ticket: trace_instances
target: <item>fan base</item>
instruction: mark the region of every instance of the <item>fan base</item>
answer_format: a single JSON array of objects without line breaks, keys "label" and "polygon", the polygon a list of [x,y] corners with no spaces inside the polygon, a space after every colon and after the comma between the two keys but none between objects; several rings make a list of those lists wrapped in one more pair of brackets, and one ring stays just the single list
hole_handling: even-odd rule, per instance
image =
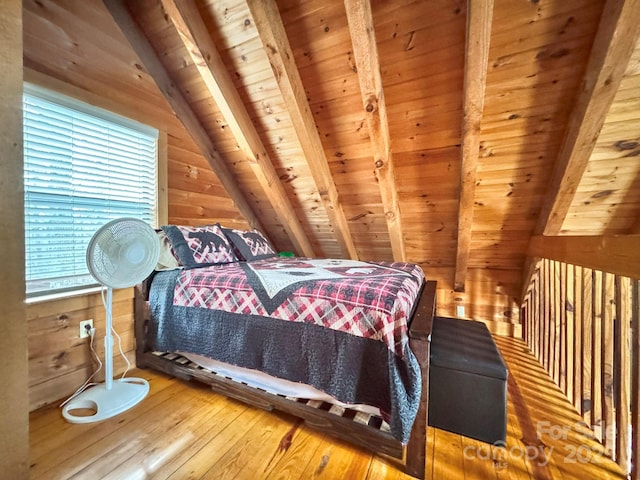
[{"label": "fan base", "polygon": [[[146,379],[134,378],[126,378],[113,380],[111,389],[107,389],[104,383],[90,387],[64,406],[62,413],[63,417],[70,423],[89,423],[101,421],[110,418],[123,412],[134,406],[145,398],[149,390],[149,384]],[[73,411],[85,409],[95,411],[93,415],[74,415]]]}]

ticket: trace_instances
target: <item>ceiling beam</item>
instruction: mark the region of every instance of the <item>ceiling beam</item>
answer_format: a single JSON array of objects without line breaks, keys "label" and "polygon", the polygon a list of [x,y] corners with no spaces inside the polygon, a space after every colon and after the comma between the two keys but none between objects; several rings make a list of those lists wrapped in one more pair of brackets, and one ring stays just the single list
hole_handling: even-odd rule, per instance
[{"label": "ceiling beam", "polygon": [[344,1],[362,98],[373,154],[376,178],[378,182],[394,261],[407,261],[394,169],[394,164],[390,144],[390,135],[380,69],[380,64],[377,47],[371,7],[369,0],[346,0]]},{"label": "ceiling beam", "polygon": [[355,260],[358,256],[349,227],[324,151],[294,58],[275,0],[247,0],[250,10],[288,111],[294,128],[324,206],[344,255]]},{"label": "ceiling beam", "polygon": [[454,277],[454,290],[458,292],[464,291],[470,251],[476,183],[476,177],[480,145],[480,127],[483,114],[493,10],[493,0],[474,1],[467,0],[467,14],[463,106],[461,165],[459,184],[458,229],[455,272]]},{"label": "ceiling beam", "polygon": [[527,253],[532,257],[540,257],[589,268],[640,280],[640,235],[579,236],[540,236],[532,236]]},{"label": "ceiling beam", "polygon": [[617,92],[640,32],[640,1],[607,0],[595,39],[586,72],[577,98],[568,122],[559,155],[556,161],[547,193],[536,225],[535,234],[552,235],[559,234],[606,118],[607,114]]},{"label": "ceiling beam", "polygon": [[308,257],[314,257],[315,253],[283,186],[257,130],[254,125],[246,108],[196,6],[192,0],[161,0],[166,15],[177,31],[183,44],[213,99],[220,110],[237,142],[240,149],[246,157],[257,179],[294,246],[296,251]]},{"label": "ceiling beam", "polygon": [[[569,118],[560,150],[533,234],[552,236],[559,234],[606,118],[607,114],[617,92],[640,32],[640,1],[608,0],[605,5],[580,90]],[[528,258],[525,263],[522,290],[523,297],[527,290],[537,262],[537,258]]]},{"label": "ceiling beam", "polygon": [[184,97],[176,87],[157,54],[141,29],[135,21],[126,6],[125,0],[104,0],[105,5],[147,70],[185,128],[205,157],[218,178],[242,215],[244,216],[251,228],[262,229],[261,223],[242,193],[223,159],[217,151],[205,129],[202,125]]}]

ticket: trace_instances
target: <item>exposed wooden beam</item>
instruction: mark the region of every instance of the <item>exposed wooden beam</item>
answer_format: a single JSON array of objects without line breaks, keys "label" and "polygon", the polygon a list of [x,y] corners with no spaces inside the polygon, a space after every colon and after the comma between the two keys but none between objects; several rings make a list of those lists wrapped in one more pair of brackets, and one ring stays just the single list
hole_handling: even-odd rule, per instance
[{"label": "exposed wooden beam", "polygon": [[632,278],[640,279],[640,235],[613,235],[609,236],[532,236],[527,254],[533,257],[540,257],[589,268]]},{"label": "exposed wooden beam", "polygon": [[323,148],[295,61],[275,0],[248,0],[248,4],[264,48],[267,54],[298,138],[324,206],[344,255],[355,260],[358,256],[344,211],[324,153]]},{"label": "exposed wooden beam", "polygon": [[396,183],[387,115],[372,13],[369,0],[346,0],[344,1],[359,81],[361,94],[370,137],[375,167],[374,171],[378,182],[394,260],[399,261],[406,261],[406,255]]},{"label": "exposed wooden beam", "polygon": [[[545,196],[533,235],[557,235],[561,229],[587,165],[612,102],[617,92],[640,32],[640,1],[608,0],[605,5],[581,87],[567,125],[559,154],[555,164],[548,190]],[[525,261],[522,290],[524,298],[537,259],[533,258]]]},{"label": "exposed wooden beam", "polygon": [[493,10],[493,0],[476,1],[467,0],[467,17],[463,103],[464,115],[462,125],[462,142],[460,180],[460,194],[458,210],[458,229],[454,291],[464,291],[470,249],[476,182],[476,176],[480,145],[480,129],[483,113]]},{"label": "exposed wooden beam", "polygon": [[162,0],[161,2],[166,14],[178,32],[184,46],[199,72],[202,79],[225,119],[241,150],[245,155],[255,175],[297,251],[308,257],[314,257],[315,253],[306,235],[262,141],[223,61],[195,5],[192,0]]},{"label": "exposed wooden beam", "polygon": [[105,5],[121,30],[174,111],[176,115],[197,145],[240,212],[252,228],[262,229],[260,222],[242,193],[224,161],[217,151],[206,131],[183,96],[173,83],[168,73],[159,57],[127,8],[125,0],[104,0]]},{"label": "exposed wooden beam", "polygon": [[569,119],[559,155],[556,161],[549,188],[538,219],[535,234],[556,235],[560,232],[563,222],[570,207],[612,102],[617,92],[640,32],[640,1],[607,0],[579,94]]}]

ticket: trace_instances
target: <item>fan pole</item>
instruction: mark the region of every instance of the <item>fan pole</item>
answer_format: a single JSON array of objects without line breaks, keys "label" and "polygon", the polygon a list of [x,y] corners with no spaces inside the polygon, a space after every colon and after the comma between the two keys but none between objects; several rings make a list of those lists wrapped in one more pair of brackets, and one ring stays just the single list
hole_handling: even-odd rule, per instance
[{"label": "fan pole", "polygon": [[105,386],[106,390],[111,390],[113,385],[113,350],[112,319],[112,307],[113,289],[109,286],[107,289],[107,296],[105,308],[106,310],[106,329],[104,342],[105,350]]},{"label": "fan pole", "polygon": [[[64,406],[62,414],[65,419],[72,423],[89,423],[104,420],[127,410],[135,405],[145,398],[149,390],[149,384],[147,380],[139,378],[124,378],[113,381],[113,329],[112,311],[113,287],[107,287],[107,293],[105,305],[106,322],[104,362],[105,370],[105,383],[94,385],[81,393]],[[83,409],[87,409],[95,411],[93,415],[73,413]]]},{"label": "fan pole", "polygon": [[[134,286],[150,274],[157,263],[160,252],[160,242],[154,230],[142,221],[134,218],[122,218],[107,223],[94,234],[87,248],[86,257],[88,270],[94,278],[107,288],[105,304],[106,329],[104,341],[104,357],[105,381],[101,384],[95,384],[84,390],[84,386],[64,404],[62,413],[64,418],[71,423],[87,423],[105,420],[126,411],[144,399],[149,391],[149,382],[142,378],[121,378],[114,381],[113,376],[113,288],[126,288]],[[88,415],[86,410],[94,411]]]}]

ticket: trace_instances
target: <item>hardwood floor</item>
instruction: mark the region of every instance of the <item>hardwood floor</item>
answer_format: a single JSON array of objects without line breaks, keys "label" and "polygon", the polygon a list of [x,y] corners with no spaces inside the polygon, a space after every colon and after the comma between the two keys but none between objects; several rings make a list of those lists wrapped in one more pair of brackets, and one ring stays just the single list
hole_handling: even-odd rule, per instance
[{"label": "hardwood floor", "polygon": [[[370,454],[307,428],[293,417],[259,410],[221,396],[196,383],[186,383],[154,372],[141,370],[132,375],[147,378],[151,386],[151,393],[142,403],[127,412],[102,423],[72,426],[63,420],[57,407],[53,406],[34,411],[30,417],[31,479],[201,479],[368,479],[408,479],[393,462]],[[603,448],[589,436],[589,431],[579,423],[580,417],[521,341],[497,337],[496,341],[510,370],[508,389],[508,435],[506,448],[496,447],[433,428],[428,428],[427,479],[621,479],[625,477],[616,464],[604,455]]]}]

